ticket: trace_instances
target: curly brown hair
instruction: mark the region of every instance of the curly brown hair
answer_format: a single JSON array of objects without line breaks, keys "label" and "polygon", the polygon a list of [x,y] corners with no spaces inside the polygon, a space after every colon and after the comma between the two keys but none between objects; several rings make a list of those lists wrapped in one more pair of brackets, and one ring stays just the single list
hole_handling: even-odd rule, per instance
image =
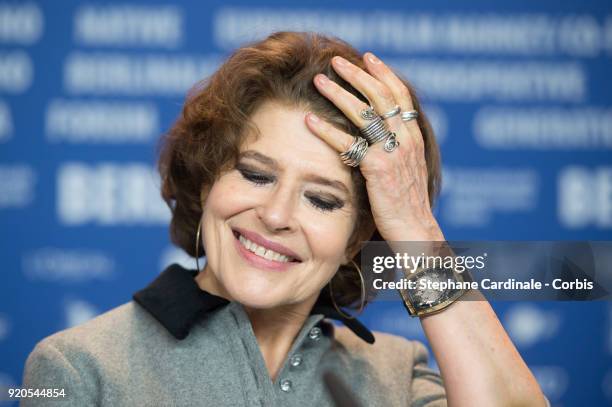
[{"label": "curly brown hair", "polygon": [[[317,91],[313,83],[314,76],[321,72],[367,104],[367,99],[347,82],[337,75],[331,64],[332,57],[339,55],[365,70],[361,53],[342,40],[315,33],[277,32],[262,40],[237,49],[220,67],[216,72],[195,86],[188,95],[180,115],[170,130],[161,138],[158,167],[161,177],[161,195],[171,209],[172,215],[170,234],[172,242],[192,256],[196,254],[195,249],[196,232],[202,213],[202,203],[213,184],[224,171],[236,164],[243,139],[249,130],[256,130],[249,118],[264,102],[275,101],[290,107],[306,108],[352,136],[360,135],[359,129],[333,104]],[[409,91],[415,108],[419,112],[418,123],[423,136],[428,174],[429,201],[432,207],[439,191],[441,175],[439,153],[432,129],[421,108],[413,87],[402,78]],[[349,245],[349,253],[363,240],[383,240],[375,229],[363,176],[357,166],[352,172],[358,216]],[[360,279],[352,267],[341,266],[334,278],[334,298],[340,306],[353,307],[361,297]],[[200,255],[204,255],[204,249],[198,241]],[[359,255],[358,251],[354,258],[358,264]]]}]

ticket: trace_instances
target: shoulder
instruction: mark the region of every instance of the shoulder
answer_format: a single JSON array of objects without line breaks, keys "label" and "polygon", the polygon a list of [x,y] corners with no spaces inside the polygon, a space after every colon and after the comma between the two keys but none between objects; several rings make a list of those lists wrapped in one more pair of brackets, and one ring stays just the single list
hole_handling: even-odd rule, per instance
[{"label": "shoulder", "polygon": [[366,343],[347,328],[342,326],[334,326],[334,336],[337,342],[343,346],[348,352],[366,357],[373,360],[399,360],[403,365],[408,361],[410,365],[427,363],[428,357],[428,353],[425,346],[422,342],[414,340],[410,340],[400,336],[382,332],[374,331],[375,342],[371,344]]},{"label": "shoulder", "polygon": [[334,337],[337,344],[345,354],[361,372],[369,372],[370,381],[375,377],[388,389],[398,396],[403,395],[412,405],[427,406],[446,406],[446,398],[442,380],[438,373],[428,367],[428,350],[422,342],[415,340],[410,340],[400,336],[381,332],[373,332],[375,339],[374,344],[369,344],[359,338],[347,328],[334,326]]},{"label": "shoulder", "polygon": [[134,302],[130,301],[108,311],[82,324],[55,333],[43,339],[37,343],[35,349],[46,348],[52,348],[69,354],[82,351],[86,351],[94,354],[108,352],[111,347],[115,352],[120,349],[122,344],[127,345],[133,343],[135,339],[142,339],[154,337],[159,337],[159,335],[153,336],[154,331],[165,331],[161,325],[155,321],[153,317]]},{"label": "shoulder", "polygon": [[[133,368],[147,361],[152,351],[170,346],[175,340],[150,314],[131,300],[80,325],[54,333],[38,342],[26,360],[23,375],[23,388],[63,388],[67,395],[63,405],[72,406],[92,405],[99,404],[96,400],[101,396],[102,387],[109,387],[120,389],[133,378]],[[46,405],[44,399],[27,399],[21,403],[28,406]]]},{"label": "shoulder", "polygon": [[171,342],[173,338],[169,334],[151,315],[134,302],[130,301],[108,311],[80,325],[63,330],[46,337],[38,342],[26,360],[25,375],[44,375],[52,372],[56,375],[68,374],[72,372],[96,372],[107,366],[121,366],[140,353],[146,353],[146,349],[164,342]]}]

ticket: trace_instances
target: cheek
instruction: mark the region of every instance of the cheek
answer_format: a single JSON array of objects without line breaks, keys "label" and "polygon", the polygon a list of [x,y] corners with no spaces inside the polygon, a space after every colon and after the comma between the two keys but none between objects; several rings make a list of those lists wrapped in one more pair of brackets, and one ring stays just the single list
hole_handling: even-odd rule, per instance
[{"label": "cheek", "polygon": [[349,216],[345,217],[340,217],[333,219],[320,219],[316,221],[309,222],[306,234],[312,248],[312,251],[315,257],[322,261],[341,261],[345,252],[353,225]]},{"label": "cheek", "polygon": [[242,205],[240,197],[244,196],[244,191],[241,193],[236,183],[231,183],[229,179],[223,177],[213,185],[207,197],[205,197],[204,208],[205,217],[211,217],[216,219],[229,217],[238,211]]},{"label": "cheek", "polygon": [[214,262],[215,254],[219,248],[219,242],[222,242],[223,237],[225,230],[224,225],[227,220],[240,211],[239,205],[234,197],[241,196],[236,194],[230,184],[219,180],[212,187],[208,195],[203,197],[204,201],[202,227],[202,243],[210,260]]}]

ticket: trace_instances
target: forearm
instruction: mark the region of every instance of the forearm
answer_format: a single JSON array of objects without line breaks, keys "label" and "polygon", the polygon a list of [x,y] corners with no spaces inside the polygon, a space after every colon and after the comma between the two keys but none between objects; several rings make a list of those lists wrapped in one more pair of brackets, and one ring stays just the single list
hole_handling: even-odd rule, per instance
[{"label": "forearm", "polygon": [[447,394],[448,404],[453,407],[482,405],[491,406],[547,406],[546,402],[538,384],[506,333],[490,305],[479,291],[472,290],[463,296],[461,300],[456,302],[442,312],[421,318],[422,325],[440,369]]}]

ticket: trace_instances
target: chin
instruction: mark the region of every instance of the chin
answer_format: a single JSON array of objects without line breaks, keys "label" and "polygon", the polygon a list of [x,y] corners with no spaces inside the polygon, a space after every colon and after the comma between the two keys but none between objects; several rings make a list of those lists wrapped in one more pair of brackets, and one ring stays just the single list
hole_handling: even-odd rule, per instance
[{"label": "chin", "polygon": [[233,296],[233,299],[241,304],[246,307],[256,309],[271,309],[282,305],[286,305],[288,303],[280,299],[272,298],[261,293],[256,293],[252,292],[246,293],[239,292],[235,294],[231,292]]},{"label": "chin", "polygon": [[279,290],[278,284],[273,285],[268,282],[264,282],[242,279],[239,281],[234,281],[227,285],[225,288],[230,295],[232,299],[240,303],[244,306],[251,308],[262,309],[268,309],[294,302],[293,298],[289,298],[289,294],[288,290]]}]

